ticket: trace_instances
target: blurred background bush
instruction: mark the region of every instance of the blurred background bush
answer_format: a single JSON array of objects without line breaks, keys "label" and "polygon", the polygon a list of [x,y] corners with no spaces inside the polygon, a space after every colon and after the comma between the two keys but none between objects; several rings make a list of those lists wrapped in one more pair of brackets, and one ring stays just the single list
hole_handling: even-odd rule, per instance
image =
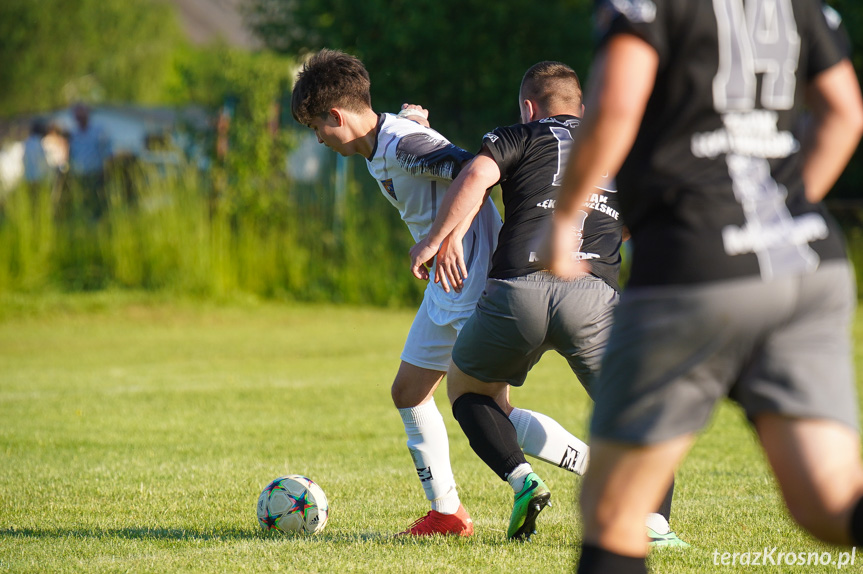
[{"label": "blurred background bush", "polygon": [[[523,71],[538,60],[557,59],[572,65],[587,83],[592,52],[591,0],[503,0],[491,3],[480,0],[124,0],[3,0],[0,4],[0,248],[0,293],[142,288],[210,299],[245,294],[270,298],[398,306],[416,304],[425,286],[409,274],[407,251],[412,242],[396,211],[382,200],[361,159],[335,157],[289,116],[290,89],[299,61],[322,46],[347,50],[364,60],[371,74],[373,105],[377,111],[395,111],[406,100],[429,107],[433,126],[460,146],[474,152],[486,130],[518,121],[516,95]],[[863,165],[859,151],[830,196],[829,206],[845,228],[858,269],[863,269]],[[69,145],[80,128],[74,117],[83,104],[103,139],[110,141],[101,178],[82,177],[69,167]],[[829,2],[841,13],[855,50],[853,62],[863,78],[863,6],[851,0]]]}]

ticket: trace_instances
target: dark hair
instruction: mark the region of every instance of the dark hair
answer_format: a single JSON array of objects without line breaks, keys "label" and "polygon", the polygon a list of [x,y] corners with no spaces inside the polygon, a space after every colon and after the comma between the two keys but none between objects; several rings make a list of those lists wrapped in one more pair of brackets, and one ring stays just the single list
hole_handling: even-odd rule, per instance
[{"label": "dark hair", "polygon": [[579,108],[582,104],[582,89],[580,81],[575,71],[565,64],[555,61],[542,61],[530,67],[524,75],[520,90],[520,97],[535,100],[546,110]]},{"label": "dark hair", "polygon": [[360,60],[353,56],[336,50],[322,49],[306,62],[299,73],[292,92],[291,107],[292,115],[299,122],[307,126],[315,117],[324,117],[332,107],[341,107],[353,112],[360,112],[371,108],[370,85],[369,74]]},{"label": "dark hair", "polygon": [[43,136],[47,135],[49,131],[49,127],[48,123],[45,118],[41,117],[35,117],[31,122],[30,129],[30,133],[34,135]]}]

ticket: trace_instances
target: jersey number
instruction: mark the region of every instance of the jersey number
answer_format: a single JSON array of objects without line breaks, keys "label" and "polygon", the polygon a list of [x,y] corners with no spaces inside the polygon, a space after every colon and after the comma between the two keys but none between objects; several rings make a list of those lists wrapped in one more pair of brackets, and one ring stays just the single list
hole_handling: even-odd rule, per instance
[{"label": "jersey number", "polygon": [[743,0],[713,0],[718,29],[719,68],[713,82],[714,107],[719,112],[755,110],[756,104],[757,74],[763,73],[760,103],[764,108],[772,110],[786,110],[793,107],[800,42],[790,0],[749,0],[744,10]]},{"label": "jersey number", "polygon": [[[558,167],[557,171],[554,175],[552,186],[562,186],[564,174],[573,143],[572,133],[568,129],[554,126],[548,127],[558,142]],[[580,254],[583,243],[583,234],[585,223],[588,216],[587,211],[579,210],[576,215],[577,219],[572,223],[572,231],[575,236],[575,249],[573,256]]]},{"label": "jersey number", "polygon": [[562,186],[564,174],[566,168],[567,162],[573,143],[573,138],[571,133],[568,129],[554,126],[548,127],[558,142],[558,166],[557,171],[554,175],[553,179],[552,186]]}]

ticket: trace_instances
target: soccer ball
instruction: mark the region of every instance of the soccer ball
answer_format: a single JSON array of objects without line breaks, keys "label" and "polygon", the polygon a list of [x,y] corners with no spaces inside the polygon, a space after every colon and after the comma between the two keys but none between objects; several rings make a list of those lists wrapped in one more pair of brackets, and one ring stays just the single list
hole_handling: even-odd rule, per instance
[{"label": "soccer ball", "polygon": [[319,532],[324,528],[328,519],[328,504],[326,495],[320,487],[309,478],[299,475],[290,475],[276,478],[264,488],[257,502],[257,516],[260,527],[265,531],[274,530],[312,534]]}]

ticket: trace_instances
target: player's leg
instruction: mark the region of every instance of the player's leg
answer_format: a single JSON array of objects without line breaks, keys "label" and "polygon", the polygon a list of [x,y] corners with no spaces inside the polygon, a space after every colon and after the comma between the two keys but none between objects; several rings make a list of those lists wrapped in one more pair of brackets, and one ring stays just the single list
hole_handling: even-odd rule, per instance
[{"label": "player's leg", "polygon": [[[509,416],[512,408],[508,401],[508,385],[521,385],[531,367],[539,358],[544,350],[549,304],[549,283],[528,276],[504,280],[490,279],[474,313],[464,326],[453,349],[453,364],[449,372],[447,386],[454,415],[477,453],[495,473],[513,487],[516,497],[509,532],[510,537],[522,538],[531,535],[536,513],[547,504],[550,493],[525,459],[519,443],[518,433]],[[533,433],[541,434],[550,419],[526,411],[527,417],[522,418]],[[540,439],[525,442],[527,454],[539,454],[543,443]],[[535,493],[525,499],[526,492]]]},{"label": "player's leg", "polygon": [[[828,543],[847,545],[863,545],[863,480],[863,466],[860,459],[860,439],[854,429],[838,422],[822,419],[797,419],[775,414],[765,414],[757,417],[755,423],[761,442],[778,481],[790,512],[796,521],[814,536]],[[852,519],[856,511],[856,526]]]},{"label": "player's leg", "polygon": [[533,457],[580,475],[584,474],[587,468],[589,453],[587,444],[571,433],[558,422],[545,414],[530,410],[518,408],[509,404],[509,418],[516,430],[518,443],[524,453]]},{"label": "player's leg", "polygon": [[[550,314],[544,339],[545,346],[554,349],[566,359],[574,373],[589,394],[599,371],[606,344],[613,322],[613,312],[618,300],[617,291],[598,277],[590,275],[571,281],[559,279],[548,273],[539,272],[532,275],[534,280],[543,282],[549,293],[546,312]],[[531,426],[538,427],[536,432],[526,438],[526,444],[533,440],[532,449],[538,452],[538,458],[558,465],[581,475],[586,471],[588,463],[588,451],[585,444],[570,434],[553,420],[547,423],[541,414]],[[521,426],[514,420],[518,430]]]},{"label": "player's leg", "polygon": [[852,270],[843,262],[823,263],[817,272],[797,278],[792,318],[782,322],[770,335],[735,396],[745,407],[758,432],[763,446],[781,487],[792,516],[816,537],[837,544],[862,543],[861,523],[863,510],[856,514],[856,530],[852,519],[863,495],[863,466],[860,459],[859,427],[850,331],[856,297]]},{"label": "player's leg", "polygon": [[391,388],[391,395],[394,405],[399,409],[406,409],[422,405],[434,400],[433,395],[446,373],[445,370],[432,369],[420,367],[409,363],[403,360],[400,364],[398,371]]},{"label": "player's leg", "polygon": [[514,490],[514,504],[506,537],[513,539],[528,539],[535,531],[536,517],[549,502],[551,494],[544,482],[534,473],[518,444],[516,431],[501,405],[507,405],[508,384],[504,383],[485,383],[465,374],[453,364],[448,373],[447,391],[453,406],[453,413],[475,452],[502,480],[506,480]]},{"label": "player's leg", "polygon": [[688,547],[689,545],[678,536],[676,532],[671,529],[671,510],[675,484],[673,479],[667,491],[657,510],[648,515],[646,521],[647,533],[650,547]]},{"label": "player's leg", "polygon": [[[590,275],[571,281],[555,280],[553,288],[554,312],[550,321],[548,338],[555,350],[566,359],[571,369],[587,392],[591,395],[596,385],[607,342],[614,322],[613,315],[619,299],[617,292],[600,278]],[[673,481],[661,503],[647,518],[646,527],[652,546],[688,546],[671,528],[669,524],[673,491]],[[585,451],[579,474],[583,474],[588,468],[588,452]]]},{"label": "player's leg", "polygon": [[445,374],[451,347],[456,335],[455,329],[448,325],[437,325],[429,320],[425,300],[417,314],[408,336],[402,356],[402,361],[391,390],[392,399],[402,419],[407,437],[407,444],[418,477],[431,506],[431,511],[411,526],[404,534],[422,535],[441,534],[456,534],[467,536],[473,533],[473,523],[459,500],[450,460],[447,430],[442,416],[432,396]]},{"label": "player's leg", "polygon": [[584,537],[578,571],[581,574],[607,572],[630,574],[646,572],[645,558],[648,550],[648,540],[644,533],[644,518],[658,507],[668,489],[675,469],[693,442],[694,435],[686,434],[675,438],[652,445],[637,447],[620,443],[598,440],[591,443],[591,467],[583,483],[580,498]]},{"label": "player's leg", "polygon": [[761,310],[772,309],[769,298],[757,298],[750,285],[759,281],[743,281],[693,287],[629,288],[621,297],[603,359],[599,379],[592,393],[596,400],[591,422],[591,461],[581,495],[586,539],[580,566],[582,572],[645,572],[644,557],[649,545],[644,528],[646,515],[657,510],[672,483],[673,473],[697,432],[708,422],[717,402],[728,393],[761,333]]}]

